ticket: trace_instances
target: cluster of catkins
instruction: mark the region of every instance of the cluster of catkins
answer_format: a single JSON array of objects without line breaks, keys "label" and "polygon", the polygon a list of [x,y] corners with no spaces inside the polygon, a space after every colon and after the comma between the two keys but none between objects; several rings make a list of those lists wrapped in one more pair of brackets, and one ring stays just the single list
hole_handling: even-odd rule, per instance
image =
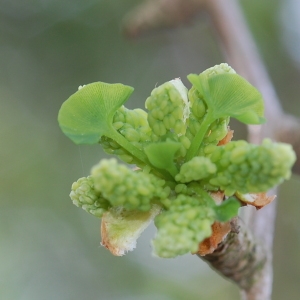
[{"label": "cluster of catkins", "polygon": [[[165,141],[175,141],[181,144],[174,156],[174,164],[178,170],[176,176],[166,178],[150,164],[138,160],[129,152],[109,137],[102,136],[100,143],[106,152],[115,155],[126,163],[138,165],[135,170],[117,162],[115,158],[103,160],[93,168],[89,177],[80,179],[72,185],[71,198],[74,204],[100,218],[112,208],[121,207],[128,211],[149,211],[153,205],[161,205],[161,211],[154,220],[158,231],[153,243],[154,253],[162,257],[171,257],[197,251],[199,243],[211,235],[211,226],[217,219],[214,205],[195,189],[195,184],[206,193],[222,190],[228,198],[238,192],[242,194],[264,192],[290,176],[290,169],[295,159],[294,153],[289,145],[276,143],[266,140],[260,145],[253,145],[243,141],[230,142],[225,145],[218,146],[219,142],[227,136],[229,117],[216,119],[209,126],[196,155],[186,162],[185,157],[194,137],[200,129],[208,108],[202,96],[194,86],[188,91],[178,78],[153,89],[145,104],[147,112],[141,109],[130,110],[123,106],[116,111],[113,120],[113,127],[133,145],[141,151],[150,144]],[[207,76],[226,73],[236,73],[226,63],[205,71]]]}]

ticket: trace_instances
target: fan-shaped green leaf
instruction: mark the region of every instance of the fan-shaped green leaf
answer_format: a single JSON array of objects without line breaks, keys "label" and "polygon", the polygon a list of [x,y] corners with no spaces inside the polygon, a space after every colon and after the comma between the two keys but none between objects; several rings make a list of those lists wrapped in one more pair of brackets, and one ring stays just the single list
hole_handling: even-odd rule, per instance
[{"label": "fan-shaped green leaf", "polygon": [[265,120],[263,116],[264,112],[264,106],[262,97],[258,90],[243,78],[237,74],[223,73],[225,74],[219,74],[209,77],[204,74],[197,75],[191,74],[187,77],[190,81],[203,96],[211,112],[215,119],[222,117],[231,116],[246,124],[262,124]]},{"label": "fan-shaped green leaf", "polygon": [[95,82],[85,86],[69,97],[63,104],[59,112],[58,119],[59,124],[62,130],[71,140],[77,144],[93,144],[98,142],[102,135],[112,136],[109,134],[112,130],[112,122],[113,116],[119,107],[123,105],[132,93],[134,89],[132,87],[121,84],[109,84],[101,82]]}]

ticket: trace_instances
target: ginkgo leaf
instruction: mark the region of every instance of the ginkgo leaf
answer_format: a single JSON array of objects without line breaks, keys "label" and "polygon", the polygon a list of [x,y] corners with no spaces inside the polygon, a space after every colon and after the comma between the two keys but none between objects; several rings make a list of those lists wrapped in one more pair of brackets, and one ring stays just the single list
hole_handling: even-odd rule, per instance
[{"label": "ginkgo leaf", "polygon": [[225,117],[233,117],[246,124],[261,124],[265,122],[264,113],[264,105],[262,97],[258,90],[255,88],[243,78],[237,74],[231,73],[222,73],[209,76],[204,72],[199,75],[193,74],[188,75],[189,80],[204,99],[208,107],[206,115],[204,117],[199,130],[194,137],[186,155],[186,161],[191,160],[196,154],[210,125],[217,119]]},{"label": "ginkgo leaf", "polygon": [[174,163],[174,158],[176,153],[182,145],[178,142],[176,142],[169,140],[167,140],[163,142],[153,143],[145,147],[144,150],[150,162],[153,166],[163,170],[167,170],[173,177],[179,172]]},{"label": "ginkgo leaf", "polygon": [[261,124],[265,122],[263,115],[264,113],[264,109],[263,98],[259,91],[243,78],[237,74],[223,73],[225,74],[218,74],[207,78],[205,74],[196,75],[191,73],[188,77],[189,80],[204,97],[204,99],[214,118],[215,119],[228,116],[233,117],[246,124]]},{"label": "ginkgo leaf", "polygon": [[134,89],[132,87],[121,84],[109,84],[101,82],[96,82],[87,85],[81,88],[64,102],[59,112],[58,119],[59,124],[62,130],[71,140],[77,144],[93,144],[98,142],[102,135],[111,136],[113,116],[119,107],[123,105],[132,93]]}]

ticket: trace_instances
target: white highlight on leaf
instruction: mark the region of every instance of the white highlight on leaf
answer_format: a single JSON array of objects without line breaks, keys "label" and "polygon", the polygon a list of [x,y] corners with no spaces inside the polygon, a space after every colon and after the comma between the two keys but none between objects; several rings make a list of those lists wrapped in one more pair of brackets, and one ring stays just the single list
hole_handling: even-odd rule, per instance
[{"label": "white highlight on leaf", "polygon": [[180,94],[185,106],[184,105],[183,116],[183,122],[186,123],[186,120],[189,118],[190,110],[188,98],[188,91],[187,89],[182,82],[180,78],[177,78],[168,82],[172,83],[177,90]]}]

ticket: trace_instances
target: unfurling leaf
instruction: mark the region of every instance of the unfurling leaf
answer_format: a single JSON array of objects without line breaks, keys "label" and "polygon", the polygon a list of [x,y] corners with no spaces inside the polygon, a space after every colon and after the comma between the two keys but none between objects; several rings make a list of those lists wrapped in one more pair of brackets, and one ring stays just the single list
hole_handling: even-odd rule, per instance
[{"label": "unfurling leaf", "polygon": [[105,135],[110,137],[113,130],[112,124],[113,116],[119,107],[123,105],[132,93],[134,89],[132,87],[121,84],[109,84],[101,82],[96,82],[84,86],[66,100],[63,104],[59,112],[58,119],[59,124],[63,132],[76,144],[94,144],[99,142],[101,136]]},{"label": "unfurling leaf", "polygon": [[258,90],[243,78],[237,74],[223,73],[225,74],[219,74],[209,77],[201,73],[199,76],[195,74],[190,74],[188,77],[189,80],[203,96],[212,115],[215,119],[228,116],[233,117],[246,124],[261,124],[265,122],[263,115],[264,113],[264,106],[262,97]]}]

